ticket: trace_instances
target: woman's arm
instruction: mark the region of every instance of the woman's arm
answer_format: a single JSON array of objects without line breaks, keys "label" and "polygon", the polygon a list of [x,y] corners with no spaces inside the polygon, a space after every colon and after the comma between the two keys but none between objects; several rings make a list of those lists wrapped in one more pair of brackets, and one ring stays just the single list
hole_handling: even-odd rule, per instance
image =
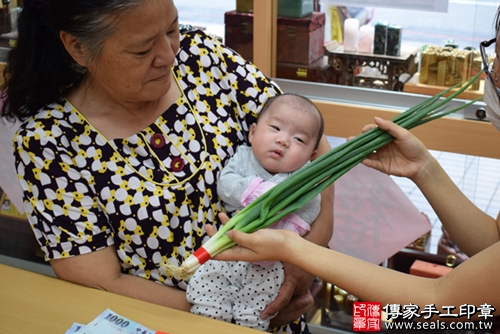
[{"label": "woman's arm", "polygon": [[[402,273],[360,260],[309,242],[289,231],[264,229],[251,234],[235,231],[228,232],[228,236],[240,245],[217,255],[216,260],[241,260],[245,261],[278,260],[285,261],[303,269],[328,282],[333,282],[340,287],[366,301],[379,301],[382,305],[393,304],[407,305],[412,303],[420,306],[421,310],[427,305],[433,304],[439,308],[443,306],[454,306],[458,308],[464,304],[479,306],[485,304],[492,305],[496,310],[495,315],[500,315],[500,295],[495,292],[500,290],[498,255],[500,251],[500,243],[495,244],[464,262],[449,273],[438,279],[429,279]],[[458,309],[453,312],[458,314]],[[458,320],[454,318],[449,320]]]},{"label": "woman's arm", "polygon": [[130,297],[165,306],[189,312],[191,306],[186,300],[185,292],[177,289],[142,278],[126,274],[121,273],[119,262],[114,246],[109,246],[103,249],[86,254],[61,259],[53,260],[50,263],[57,277],[72,282],[86,286],[103,290]]},{"label": "woman's arm", "polygon": [[[67,147],[48,135],[46,139],[34,134],[37,128],[50,127],[50,122],[45,123],[41,122],[21,129],[15,138],[16,170],[23,171],[21,180],[28,217],[37,239],[57,276],[62,279],[83,285],[108,291],[183,310],[190,310],[184,292],[149,280],[122,273],[115,246],[106,246],[112,243],[112,231],[106,215],[101,210],[96,190],[91,181],[83,176],[86,168],[66,163],[77,156],[78,152],[68,152]],[[61,196],[53,196],[57,190],[58,182],[42,182],[37,172],[51,180],[72,180],[71,172],[82,176],[77,182],[69,182],[65,185]],[[77,212],[82,212],[77,218],[70,214],[64,215],[55,211],[56,206],[60,208],[69,206]],[[80,254],[80,249],[98,249],[86,254]],[[44,162],[47,152],[50,152],[50,165]],[[80,230],[80,226],[86,226],[85,232]],[[66,252],[68,257],[59,258]],[[85,180],[90,182],[85,185]]]},{"label": "woman's arm", "polygon": [[488,215],[471,202],[456,185],[433,156],[431,162],[422,172],[426,174],[421,180],[417,180],[417,185],[433,208],[442,223],[455,243],[470,257],[499,241],[500,240],[499,227],[499,221]]},{"label": "woman's arm", "polygon": [[[388,131],[396,140],[373,153],[363,163],[368,166],[374,168],[387,174],[406,177],[410,178],[418,186],[437,214],[440,220],[454,241],[465,253],[471,256],[500,240],[500,235],[499,231],[500,221],[494,219],[476,207],[460,190],[446,173],[437,161],[419,140],[408,131],[391,122],[376,118],[375,122],[383,130]],[[374,126],[367,126],[362,130],[366,130]]]}]

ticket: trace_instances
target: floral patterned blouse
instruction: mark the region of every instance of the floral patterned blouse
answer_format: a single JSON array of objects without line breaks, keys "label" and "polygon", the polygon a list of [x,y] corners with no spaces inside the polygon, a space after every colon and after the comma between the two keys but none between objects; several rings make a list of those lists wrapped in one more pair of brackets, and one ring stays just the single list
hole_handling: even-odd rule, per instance
[{"label": "floral patterned blouse", "polygon": [[230,49],[200,31],[192,31],[181,35],[181,46],[172,70],[184,95],[152,124],[137,134],[123,139],[107,140],[65,98],[46,106],[35,116],[23,124],[15,137],[15,153],[17,173],[23,189],[25,205],[30,224],[47,260],[62,258],[88,253],[112,245],[116,248],[123,272],[184,289],[187,282],[178,281],[160,268],[160,264],[167,261],[180,264],[208,238],[204,227],[206,223],[218,225],[217,214],[223,209],[216,191],[216,181],[221,170],[238,146],[245,143],[248,129],[255,120],[264,102],[279,92],[279,88],[252,65]]}]

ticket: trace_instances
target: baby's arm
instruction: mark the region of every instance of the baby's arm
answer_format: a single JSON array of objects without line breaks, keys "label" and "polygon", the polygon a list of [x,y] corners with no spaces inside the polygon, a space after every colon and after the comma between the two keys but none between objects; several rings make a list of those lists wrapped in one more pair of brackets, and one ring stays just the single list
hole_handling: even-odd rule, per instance
[{"label": "baby's arm", "polygon": [[255,178],[257,175],[248,176],[244,176],[244,171],[242,167],[243,162],[238,159],[235,155],[223,169],[217,182],[217,192],[219,196],[223,201],[236,209],[240,209],[243,208],[241,201],[241,196]]},{"label": "baby's arm", "polygon": [[309,225],[311,225],[315,220],[318,216],[320,211],[321,205],[321,197],[322,196],[318,195],[312,199],[304,204],[305,205],[298,209],[293,213],[297,215]]},{"label": "baby's arm", "polygon": [[[302,207],[284,217],[269,227],[279,229],[285,229],[294,231],[300,235],[303,235],[310,230],[310,226],[317,217],[320,211],[320,194],[308,202]],[[258,177],[256,177],[245,190],[242,195],[241,204],[245,207],[277,184],[271,181],[264,181]],[[271,180],[279,182],[282,180],[279,176],[275,175]]]}]

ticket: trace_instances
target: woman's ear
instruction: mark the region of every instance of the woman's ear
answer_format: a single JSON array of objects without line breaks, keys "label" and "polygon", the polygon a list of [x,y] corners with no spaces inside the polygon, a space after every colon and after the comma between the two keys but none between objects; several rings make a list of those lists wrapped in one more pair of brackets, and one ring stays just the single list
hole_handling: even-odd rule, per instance
[{"label": "woman's ear", "polygon": [[70,55],[74,60],[77,63],[81,66],[87,67],[88,63],[88,54],[79,39],[72,35],[64,31],[60,31],[60,38],[65,48]]}]

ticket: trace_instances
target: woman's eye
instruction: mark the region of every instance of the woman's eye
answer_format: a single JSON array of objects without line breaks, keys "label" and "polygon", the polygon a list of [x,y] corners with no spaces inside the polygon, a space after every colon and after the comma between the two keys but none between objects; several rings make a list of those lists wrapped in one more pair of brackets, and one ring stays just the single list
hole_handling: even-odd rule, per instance
[{"label": "woman's eye", "polygon": [[167,31],[167,34],[179,33],[179,27],[178,23],[176,23],[170,26],[170,30]]},{"label": "woman's eye", "polygon": [[150,51],[150,49],[144,51],[138,52],[136,54],[141,56],[144,55],[148,54]]}]

